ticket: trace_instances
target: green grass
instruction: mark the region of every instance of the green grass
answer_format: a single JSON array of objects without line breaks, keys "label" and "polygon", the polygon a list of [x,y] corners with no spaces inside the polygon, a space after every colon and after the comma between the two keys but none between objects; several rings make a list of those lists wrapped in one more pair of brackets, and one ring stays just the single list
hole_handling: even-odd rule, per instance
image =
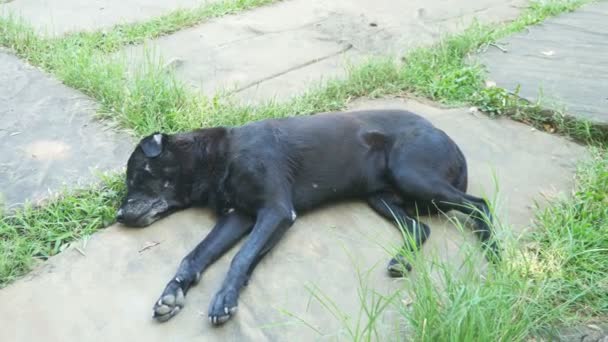
[{"label": "green grass", "polygon": [[[468,56],[500,38],[557,14],[572,10],[589,1],[553,0],[535,1],[512,23],[490,26],[474,23],[461,34],[446,37],[438,44],[413,50],[402,59],[382,58],[351,67],[346,78],[327,82],[287,102],[268,102],[258,106],[242,106],[223,94],[209,98],[194,93],[174,77],[161,60],[151,56],[134,72],[128,68],[125,61],[108,55],[123,46],[166,34],[212,17],[236,12],[272,1],[227,1],[191,12],[179,11],[147,23],[119,26],[105,32],[75,34],[62,38],[47,38],[36,35],[28,25],[13,17],[0,17],[0,45],[11,47],[18,56],[53,74],[65,83],[95,98],[101,105],[100,117],[113,121],[141,136],[156,131],[176,132],[204,126],[234,125],[265,118],[301,115],[344,108],[351,99],[410,93],[451,105],[475,105],[491,116],[506,116],[589,143],[602,145],[608,142],[607,131],[587,122],[572,120],[558,112],[548,112],[538,103],[526,103],[503,89],[485,86],[485,74],[482,66],[468,63]],[[473,261],[462,271],[440,266],[442,287],[430,278],[432,263],[421,262],[416,266],[420,275],[415,286],[407,287],[415,301],[410,305],[397,306],[408,323],[413,340],[521,340],[530,336],[549,333],[556,324],[575,322],[585,317],[606,315],[607,308],[606,242],[608,217],[606,205],[608,159],[605,150],[599,149],[592,162],[582,167],[575,192],[572,197],[556,201],[547,209],[539,212],[535,233],[530,237],[533,248],[524,250],[518,240],[507,244],[509,258],[502,264],[489,270],[485,278],[478,277]],[[109,224],[123,190],[121,176],[115,176],[98,188],[67,193],[39,208],[28,208],[0,217],[0,287],[27,272],[36,258],[44,258],[59,252],[66,244]],[[358,322],[349,328],[349,336],[368,341],[378,333],[373,326]],[[386,304],[385,300],[374,297],[374,307],[365,311],[367,317],[376,317]]]},{"label": "green grass", "polygon": [[454,266],[445,261],[434,264],[418,262],[416,283],[409,282],[406,292],[413,300],[411,306],[398,305],[401,315],[408,320],[410,329],[406,333],[412,341],[520,341],[542,332],[555,322],[560,310],[551,307],[547,308],[544,296],[556,292],[539,282],[532,281],[521,275],[514,269],[504,266],[489,269],[483,278],[479,273],[479,263],[473,262],[474,258],[467,258],[464,264],[456,271]]},{"label": "green grass", "polygon": [[601,315],[608,316],[608,244],[608,151],[596,148],[592,153],[593,159],[581,166],[577,176],[577,185],[571,198],[558,201],[538,214],[538,228],[533,235],[536,243],[535,258],[538,262],[555,266],[551,273],[551,280],[561,292],[552,299],[554,303],[566,305],[569,310],[585,316]]},{"label": "green grass", "polygon": [[41,206],[37,207],[28,206],[10,215],[0,215],[0,270],[0,288],[26,273],[37,261],[44,260],[60,252],[75,240],[88,236],[100,228],[112,223],[121,197],[124,195],[124,180],[122,176],[111,175],[102,177],[102,182],[97,186],[81,190],[67,191],[55,198],[49,200]]},{"label": "green grass", "polygon": [[577,183],[571,196],[553,200],[546,209],[538,211],[532,234],[523,240],[512,238],[506,238],[507,257],[502,264],[489,268],[484,278],[478,275],[478,265],[473,258],[466,258],[463,266],[456,270],[453,265],[442,263],[434,266],[439,269],[439,281],[432,279],[433,266],[426,261],[418,262],[416,266],[418,276],[406,290],[415,299],[410,308],[401,307],[402,313],[409,321],[415,336],[411,339],[419,341],[519,341],[535,336],[547,338],[559,333],[555,328],[583,322],[591,317],[608,318],[608,206],[608,154],[605,150],[593,149],[593,158],[582,165],[577,174]]}]

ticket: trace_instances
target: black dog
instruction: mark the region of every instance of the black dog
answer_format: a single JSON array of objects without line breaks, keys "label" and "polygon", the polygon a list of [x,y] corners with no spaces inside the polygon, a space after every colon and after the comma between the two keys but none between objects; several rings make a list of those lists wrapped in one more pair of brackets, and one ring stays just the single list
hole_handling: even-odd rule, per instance
[{"label": "black dog", "polygon": [[[488,206],[484,200],[466,194],[467,182],[467,168],[465,158],[455,143],[443,132],[421,117],[407,111],[377,110],[345,113],[328,113],[311,116],[264,120],[239,127],[217,127],[174,135],[154,134],[143,139],[129,158],[127,170],[128,194],[117,214],[117,221],[130,226],[146,226],[174,211],[194,205],[208,205],[218,213],[219,220],[207,237],[182,261],[174,278],[170,280],[154,307],[154,317],[160,321],[169,320],[183,307],[185,294],[199,279],[203,271],[246,234],[251,233],[241,249],[234,258],[221,289],[212,300],[208,314],[212,324],[222,324],[235,313],[240,290],[247,282],[258,262],[279,240],[296,219],[297,214],[327,202],[349,198],[365,199],[373,209],[386,218],[399,221],[411,238],[404,246],[416,251],[430,235],[429,227],[418,221],[410,208],[422,208],[431,212],[457,210],[472,216],[481,240],[496,253],[496,246],[491,240],[490,215]],[[391,259],[388,268],[392,276],[400,276],[411,267],[401,257]]]}]

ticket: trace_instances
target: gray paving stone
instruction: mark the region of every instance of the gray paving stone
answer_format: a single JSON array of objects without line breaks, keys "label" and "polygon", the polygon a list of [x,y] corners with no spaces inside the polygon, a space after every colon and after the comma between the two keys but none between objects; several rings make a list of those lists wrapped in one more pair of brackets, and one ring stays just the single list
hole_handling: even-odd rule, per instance
[{"label": "gray paving stone", "polygon": [[[356,319],[361,307],[357,270],[370,273],[363,283],[379,293],[387,294],[401,287],[404,280],[387,278],[384,268],[391,255],[384,248],[397,247],[402,239],[398,230],[374,213],[363,203],[349,202],[331,206],[300,216],[279,244],[260,262],[249,284],[241,293],[238,314],[221,328],[212,328],[206,317],[208,304],[221,282],[238,247],[233,249],[206,272],[198,286],[189,291],[184,309],[168,323],[158,324],[152,320],[152,306],[166,283],[174,273],[182,257],[208,233],[215,221],[207,209],[191,209],[175,214],[144,229],[129,229],[117,224],[96,234],[85,244],[77,242],[84,255],[72,248],[52,258],[26,277],[0,291],[0,323],[0,340],[14,342],[43,340],[48,341],[315,341],[352,340],[345,334],[340,335],[343,326],[312,297],[305,287],[315,285],[346,314]],[[500,185],[499,220],[513,225],[515,235],[523,231],[533,218],[534,201],[544,204],[544,198],[571,192],[575,164],[587,155],[583,147],[556,136],[532,130],[526,125],[503,119],[478,118],[461,108],[445,110],[413,101],[395,100],[357,101],[352,108],[401,108],[416,111],[450,134],[461,147],[468,160],[470,175],[470,193],[486,195],[491,198],[496,192],[495,181]],[[472,231],[461,232],[446,218],[422,218],[433,231],[422,252],[458,266],[462,263],[463,242],[471,242],[476,249],[478,245]],[[390,307],[376,322],[381,341],[403,341],[407,334],[397,312]],[[481,273],[485,262],[478,258]],[[301,321],[320,331],[323,337]],[[143,247],[158,244],[142,251]]]},{"label": "gray paving stone", "polygon": [[[41,32],[45,32],[51,35],[61,35],[69,32],[101,29],[106,28],[122,23],[128,23],[150,19],[180,8],[191,8],[206,2],[199,0],[90,0],[86,1],[76,0],[10,0],[4,3],[0,0],[0,14],[4,10],[20,15]],[[206,0],[210,2],[214,0]]]},{"label": "gray paving stone", "polygon": [[131,139],[125,134],[116,133],[93,119],[97,106],[90,98],[61,84],[40,71],[22,62],[12,55],[0,50],[0,199],[8,207],[23,203],[26,199],[35,202],[48,197],[49,193],[59,190],[65,185],[71,187],[87,183],[96,179],[92,171],[123,167],[133,147]]},{"label": "gray paving stone", "polygon": [[608,2],[602,1],[582,7],[575,12],[564,14],[548,20],[521,33],[513,35],[499,42],[507,52],[491,47],[478,58],[486,65],[489,73],[488,78],[502,87],[515,91],[520,85],[520,96],[535,102],[540,96],[548,107],[559,110],[565,109],[569,114],[608,126]]},{"label": "gray paving stone", "polygon": [[484,22],[495,22],[514,18],[525,1],[521,0],[440,1],[346,0],[289,0],[243,13],[237,16],[228,16],[149,42],[145,46],[126,49],[126,54],[136,61],[141,61],[145,50],[160,54],[168,61],[173,61],[178,77],[206,93],[211,95],[222,89],[234,90],[240,99],[253,102],[275,97],[282,99],[298,94],[309,88],[312,83],[325,79],[344,76],[344,65],[346,61],[355,62],[368,56],[398,54],[418,46],[438,41],[441,35],[462,30],[475,16]]}]

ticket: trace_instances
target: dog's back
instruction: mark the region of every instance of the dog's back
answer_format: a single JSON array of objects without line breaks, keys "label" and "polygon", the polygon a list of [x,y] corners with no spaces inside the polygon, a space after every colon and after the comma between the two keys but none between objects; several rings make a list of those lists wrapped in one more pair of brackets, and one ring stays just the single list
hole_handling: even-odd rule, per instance
[{"label": "dog's back", "polygon": [[[409,158],[442,158],[442,165],[446,165],[445,160],[451,158],[443,154],[453,154],[452,142],[444,133],[433,126],[429,121],[411,112],[399,110],[372,110],[348,112],[326,113],[310,116],[294,117],[261,121],[235,128],[232,137],[232,143],[239,151],[231,151],[235,155],[256,155],[260,158],[275,158],[272,163],[291,177],[290,181],[293,187],[294,205],[299,210],[310,209],[322,202],[339,198],[354,197],[381,190],[387,186],[386,170],[391,154],[397,146],[401,151],[396,152],[410,154]],[[427,150],[430,139],[435,146],[434,151]],[[425,150],[414,150],[419,141]]]}]

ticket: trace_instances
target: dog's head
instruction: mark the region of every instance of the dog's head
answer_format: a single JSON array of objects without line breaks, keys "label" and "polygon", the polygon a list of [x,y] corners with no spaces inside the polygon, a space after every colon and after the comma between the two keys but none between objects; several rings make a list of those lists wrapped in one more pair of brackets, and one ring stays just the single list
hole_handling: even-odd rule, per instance
[{"label": "dog's head", "polygon": [[180,156],[179,146],[171,141],[172,137],[165,134],[156,133],[142,139],[129,158],[127,166],[127,195],[117,213],[116,217],[117,221],[128,226],[145,227],[179,209],[187,207],[191,204],[190,193],[190,186],[188,176],[184,169],[184,162]]}]

